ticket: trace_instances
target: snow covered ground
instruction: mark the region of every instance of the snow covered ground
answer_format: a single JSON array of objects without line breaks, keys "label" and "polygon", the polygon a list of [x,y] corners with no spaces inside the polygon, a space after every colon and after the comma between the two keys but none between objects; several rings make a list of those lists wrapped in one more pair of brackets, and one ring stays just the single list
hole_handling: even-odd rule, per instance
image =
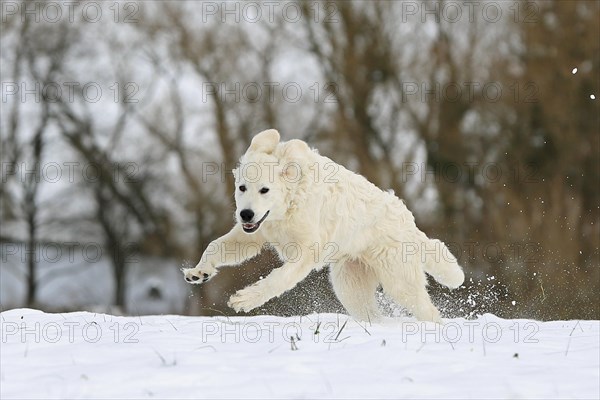
[{"label": "snow covered ground", "polygon": [[188,317],[171,315],[134,317],[121,317],[83,312],[51,314],[29,309],[13,309],[0,314],[2,332],[0,386],[2,399],[25,398],[376,398],[600,398],[600,321],[560,321],[504,320],[488,313],[473,320],[449,319],[443,326],[419,323],[410,318],[387,319],[381,324],[359,324],[342,314],[316,314],[300,317]]}]

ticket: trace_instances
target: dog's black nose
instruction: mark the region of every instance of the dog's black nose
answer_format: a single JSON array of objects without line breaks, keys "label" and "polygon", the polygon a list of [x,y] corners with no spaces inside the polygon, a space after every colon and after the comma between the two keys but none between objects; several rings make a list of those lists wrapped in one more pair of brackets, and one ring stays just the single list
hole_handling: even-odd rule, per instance
[{"label": "dog's black nose", "polygon": [[248,209],[245,209],[240,212],[240,216],[243,222],[249,222],[253,219],[254,215],[254,213],[252,210]]}]

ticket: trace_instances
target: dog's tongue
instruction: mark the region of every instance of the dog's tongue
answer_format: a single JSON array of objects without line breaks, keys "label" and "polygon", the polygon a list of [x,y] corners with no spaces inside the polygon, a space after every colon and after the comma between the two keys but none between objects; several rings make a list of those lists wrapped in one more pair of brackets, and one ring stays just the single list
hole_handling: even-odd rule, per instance
[{"label": "dog's tongue", "polygon": [[243,224],[243,227],[247,229],[254,229],[252,228],[256,227],[257,224]]}]

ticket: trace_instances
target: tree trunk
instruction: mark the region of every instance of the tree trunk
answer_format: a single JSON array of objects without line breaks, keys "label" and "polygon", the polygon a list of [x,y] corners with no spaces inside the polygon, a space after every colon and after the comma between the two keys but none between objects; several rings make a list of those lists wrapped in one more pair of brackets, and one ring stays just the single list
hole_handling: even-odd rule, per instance
[{"label": "tree trunk", "polygon": [[36,241],[35,212],[29,216],[28,220],[29,236],[26,249],[28,277],[27,282],[27,307],[34,307],[36,302],[37,289],[36,262],[36,249],[35,251]]},{"label": "tree trunk", "polygon": [[114,304],[122,310],[126,312],[125,297],[125,259],[119,255],[115,256],[117,257],[113,257],[114,270],[115,290]]}]

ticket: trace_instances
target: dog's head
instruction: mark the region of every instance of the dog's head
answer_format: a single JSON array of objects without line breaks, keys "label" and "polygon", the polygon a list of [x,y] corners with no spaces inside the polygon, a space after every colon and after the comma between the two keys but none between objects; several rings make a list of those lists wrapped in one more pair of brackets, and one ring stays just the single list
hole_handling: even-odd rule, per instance
[{"label": "dog's head", "polygon": [[280,142],[280,135],[276,130],[270,129],[257,134],[253,139],[247,151],[241,158],[238,167],[233,171],[236,185],[235,193],[236,209],[236,218],[246,233],[255,233],[265,221],[272,221],[284,219],[289,207],[291,193],[300,181],[303,173],[300,163],[295,160],[305,152],[310,150],[306,143],[298,140],[294,140],[287,142]]}]

